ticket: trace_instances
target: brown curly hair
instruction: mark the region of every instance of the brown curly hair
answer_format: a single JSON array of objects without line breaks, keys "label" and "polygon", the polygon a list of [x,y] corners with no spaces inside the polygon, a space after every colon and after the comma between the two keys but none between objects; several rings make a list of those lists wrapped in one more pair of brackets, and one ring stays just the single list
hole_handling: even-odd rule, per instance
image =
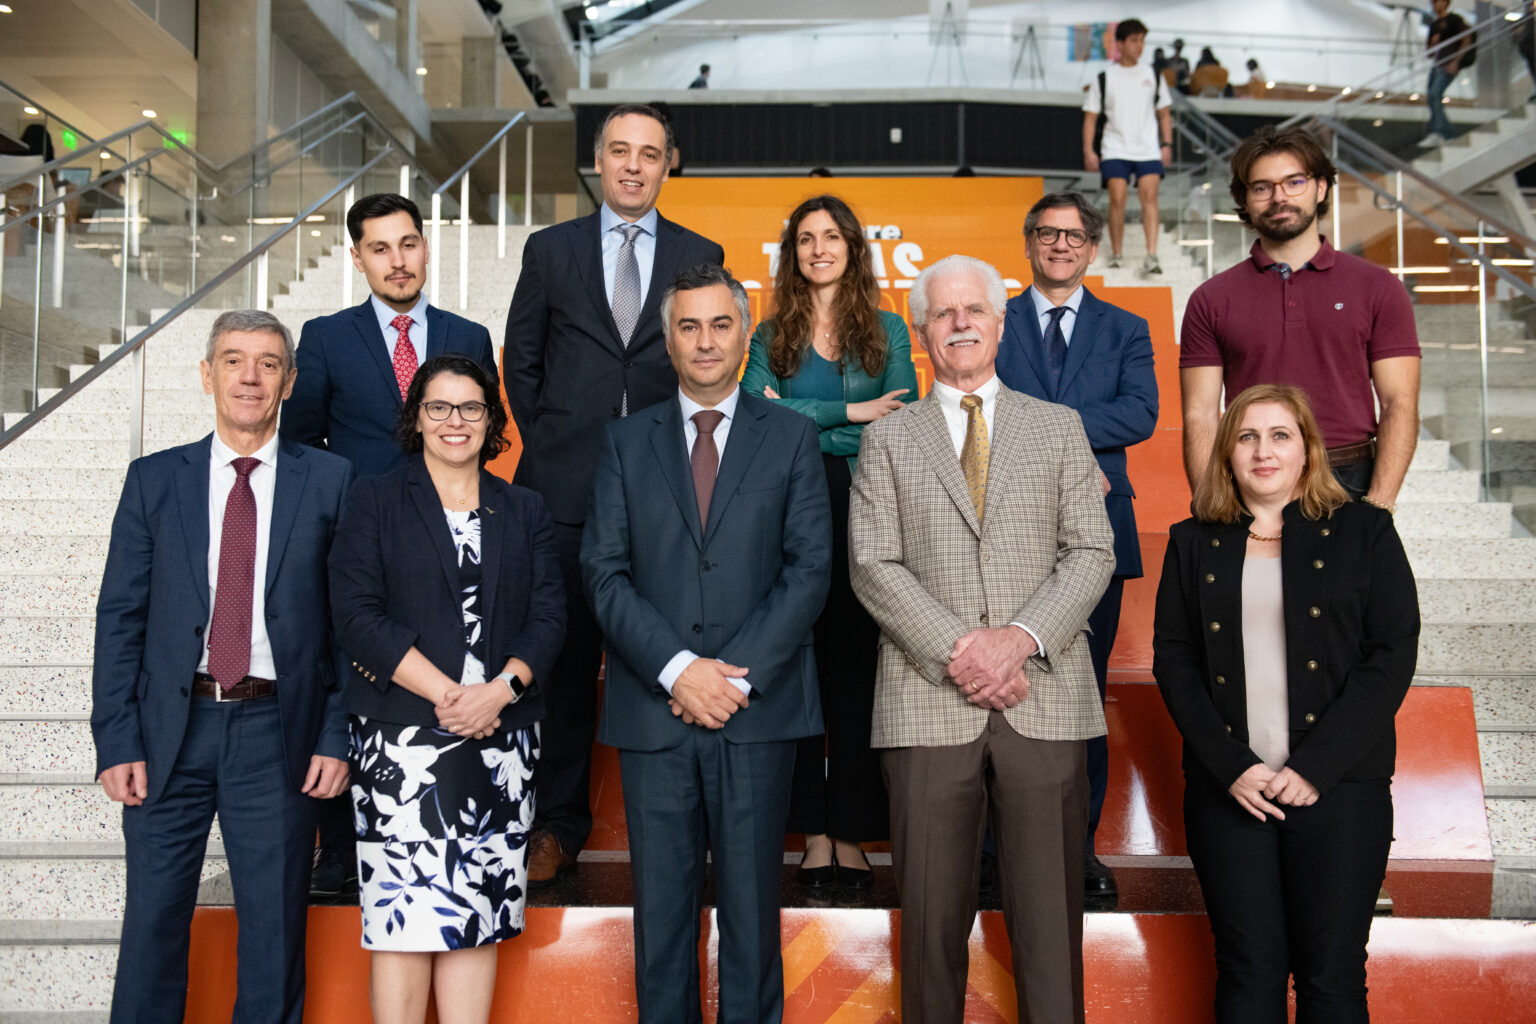
[{"label": "brown curly hair", "polygon": [[769,364],[775,376],[786,379],[795,375],[813,338],[814,308],[811,287],[798,268],[797,239],[801,223],[810,214],[821,209],[833,219],[848,248],[847,264],[831,307],[844,363],[852,353],[868,376],[877,378],[883,373],[886,354],[886,337],[878,316],[880,292],[873,270],[869,249],[858,218],[844,201],[833,195],[819,195],[803,201],[790,215],[781,238],[771,315],[766,320],[774,330],[769,345]]}]

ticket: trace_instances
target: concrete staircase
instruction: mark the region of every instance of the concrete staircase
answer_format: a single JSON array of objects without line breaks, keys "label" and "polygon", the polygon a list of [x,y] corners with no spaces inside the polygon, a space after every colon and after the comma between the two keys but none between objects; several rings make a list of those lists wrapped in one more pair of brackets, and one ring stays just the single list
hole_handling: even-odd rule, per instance
[{"label": "concrete staircase", "polygon": [[1536,159],[1536,112],[1529,103],[1524,103],[1507,113],[1458,136],[1412,161],[1414,168],[1434,180],[1443,188],[1451,192],[1461,194],[1526,166]]},{"label": "concrete staircase", "polygon": [[[88,718],[94,612],[111,520],[125,472],[128,367],[113,370],[0,454],[0,1023],[105,1020],[114,972],[124,886],[120,812],[95,786]],[[1477,474],[1454,466],[1449,441],[1422,441],[1401,500],[1398,523],[1418,575],[1425,624],[1418,683],[1473,687],[1496,859],[1494,914],[1536,918],[1536,688],[1531,681],[1532,625],[1536,623],[1536,539],[1514,533],[1508,504],[1479,502]],[[195,311],[153,338],[147,347],[146,449],[151,451],[200,438],[213,426],[212,403],[200,390],[196,367],[215,311]],[[488,325],[498,345],[527,228],[509,236],[506,261],[496,261],[494,228],[474,228],[470,256],[470,318]],[[340,305],[345,251],[328,253],[273,309],[295,332],[309,316],[332,312]],[[1163,239],[1164,285],[1172,287],[1179,312],[1200,275],[1169,238]],[[230,902],[218,826],[214,826],[200,901],[215,905]],[[457,304],[458,244],[445,233],[438,259],[447,307]],[[1110,285],[1147,284],[1139,275],[1140,230],[1127,231],[1128,268],[1105,274]],[[368,293],[357,275],[354,302]]]}]

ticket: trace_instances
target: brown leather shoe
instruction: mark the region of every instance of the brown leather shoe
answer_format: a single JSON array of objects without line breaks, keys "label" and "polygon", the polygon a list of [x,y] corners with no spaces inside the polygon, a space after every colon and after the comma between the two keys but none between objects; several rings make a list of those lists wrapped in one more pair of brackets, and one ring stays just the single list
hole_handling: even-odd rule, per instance
[{"label": "brown leather shoe", "polygon": [[576,856],[565,851],[557,838],[547,830],[536,831],[530,840],[527,876],[529,882],[544,882],[553,879],[559,872],[574,868],[577,862]]}]

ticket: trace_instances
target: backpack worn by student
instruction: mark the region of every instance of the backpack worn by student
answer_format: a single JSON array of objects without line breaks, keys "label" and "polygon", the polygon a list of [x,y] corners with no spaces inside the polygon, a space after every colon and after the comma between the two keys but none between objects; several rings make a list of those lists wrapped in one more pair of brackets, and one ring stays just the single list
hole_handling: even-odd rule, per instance
[{"label": "backpack worn by student", "polygon": [[[1107,72],[1102,70],[1096,75],[1100,101],[1100,113],[1096,124],[1092,148],[1095,155],[1101,157],[1102,140],[1108,120],[1107,113]],[[1153,103],[1154,113],[1158,108],[1162,91],[1165,86],[1163,75],[1154,71],[1154,88]]]}]

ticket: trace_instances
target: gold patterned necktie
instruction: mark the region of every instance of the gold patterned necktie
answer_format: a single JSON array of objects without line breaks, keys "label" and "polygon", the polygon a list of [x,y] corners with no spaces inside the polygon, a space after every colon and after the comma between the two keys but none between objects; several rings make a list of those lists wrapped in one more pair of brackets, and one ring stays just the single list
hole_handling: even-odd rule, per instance
[{"label": "gold patterned necktie", "polygon": [[967,430],[960,457],[961,466],[975,509],[978,521],[983,521],[990,451],[986,423],[983,413],[981,396],[968,394],[961,398],[961,408],[967,412]]}]

